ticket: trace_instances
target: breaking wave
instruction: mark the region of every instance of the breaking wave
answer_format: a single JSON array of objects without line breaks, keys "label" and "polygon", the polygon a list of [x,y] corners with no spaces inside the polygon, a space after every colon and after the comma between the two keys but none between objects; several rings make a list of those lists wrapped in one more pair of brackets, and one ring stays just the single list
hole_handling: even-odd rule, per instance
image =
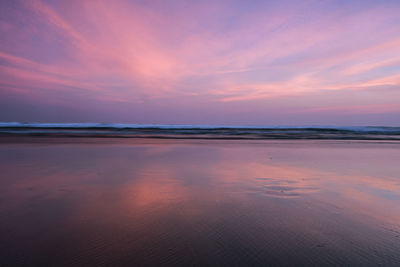
[{"label": "breaking wave", "polygon": [[0,122],[0,135],[15,135],[67,137],[110,137],[143,138],[197,139],[328,139],[337,140],[341,139],[356,140],[400,140],[400,127],[353,126],[344,127],[330,126],[243,126],[217,125],[177,125],[155,124],[122,124],[84,123],[31,123],[9,122]]}]

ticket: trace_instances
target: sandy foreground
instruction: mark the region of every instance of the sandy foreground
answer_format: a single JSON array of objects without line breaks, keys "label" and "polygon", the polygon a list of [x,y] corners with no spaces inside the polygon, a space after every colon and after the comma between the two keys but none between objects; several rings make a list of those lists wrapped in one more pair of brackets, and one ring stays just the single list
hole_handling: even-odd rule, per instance
[{"label": "sandy foreground", "polygon": [[362,266],[400,266],[400,142],[350,141],[297,141],[179,140],[75,138],[1,137],[0,142],[0,266],[253,266],[347,265]]}]

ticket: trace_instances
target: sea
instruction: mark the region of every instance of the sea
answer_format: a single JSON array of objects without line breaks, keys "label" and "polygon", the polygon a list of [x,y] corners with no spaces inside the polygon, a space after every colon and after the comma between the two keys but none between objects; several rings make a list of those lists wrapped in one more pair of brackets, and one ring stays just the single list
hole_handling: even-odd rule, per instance
[{"label": "sea", "polygon": [[69,137],[102,137],[141,138],[185,139],[252,139],[256,140],[267,139],[316,139],[339,140],[400,140],[400,127],[370,126],[259,126],[205,125],[179,125],[157,124],[133,124],[111,123],[31,123],[9,122],[0,122],[0,135],[50,136]]}]

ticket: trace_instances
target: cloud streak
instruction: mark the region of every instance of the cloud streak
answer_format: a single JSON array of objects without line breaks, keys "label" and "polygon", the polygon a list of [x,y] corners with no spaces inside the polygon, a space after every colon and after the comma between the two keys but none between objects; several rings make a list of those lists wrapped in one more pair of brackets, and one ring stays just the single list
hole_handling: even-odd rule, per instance
[{"label": "cloud streak", "polygon": [[[136,1],[53,1],[33,0],[1,4],[4,11],[0,21],[0,33],[5,37],[0,43],[0,75],[2,92],[22,95],[49,95],[50,91],[60,91],[73,97],[106,102],[146,103],[157,105],[168,100],[189,101],[189,105],[198,106],[206,101],[212,103],[247,102],[251,106],[251,101],[278,101],[285,102],[288,97],[306,96],[332,90],[347,92],[358,92],[360,101],[369,102],[369,96],[362,91],[388,86],[400,86],[400,40],[397,34],[400,30],[399,4],[391,1],[371,2],[360,7],[360,1],[350,1],[346,3],[309,1],[300,4],[296,1],[276,1],[249,4],[225,1],[194,3],[172,2],[168,5],[156,1],[143,3]],[[391,105],[391,95],[383,99],[373,105]],[[301,106],[313,104],[305,98]],[[228,114],[232,111],[227,107],[224,113]],[[338,98],[336,106],[341,106]]]}]

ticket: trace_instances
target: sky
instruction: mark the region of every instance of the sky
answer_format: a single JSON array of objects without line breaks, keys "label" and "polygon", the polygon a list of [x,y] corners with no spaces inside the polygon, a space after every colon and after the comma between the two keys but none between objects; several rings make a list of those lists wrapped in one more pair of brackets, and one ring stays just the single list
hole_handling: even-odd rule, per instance
[{"label": "sky", "polygon": [[377,125],[400,126],[400,0],[382,0],[266,1],[141,1],[99,0],[87,1],[3,0],[0,4],[0,121],[41,122],[74,122],[257,125]]}]

